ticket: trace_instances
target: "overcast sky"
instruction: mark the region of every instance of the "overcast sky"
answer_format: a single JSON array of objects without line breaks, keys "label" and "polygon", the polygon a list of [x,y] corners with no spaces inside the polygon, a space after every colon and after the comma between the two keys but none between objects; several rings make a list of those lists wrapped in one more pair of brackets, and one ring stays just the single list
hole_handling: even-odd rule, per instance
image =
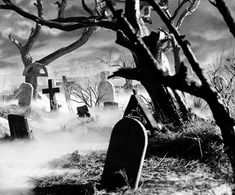
[{"label": "overcast sky", "polygon": [[[222,18],[218,11],[205,0],[201,0],[201,3],[197,11],[186,19],[181,28],[181,32],[186,35],[186,39],[190,41],[193,50],[202,66],[207,67],[219,52],[234,45],[234,40]],[[120,56],[127,55],[128,51],[115,44],[115,33],[109,30],[102,29],[98,29],[92,36],[88,42],[83,46],[75,51],[60,58],[47,66],[50,78],[58,78],[63,75],[70,76],[82,76],[96,73],[107,68],[107,66],[99,61],[96,57],[105,58],[112,49],[112,59],[116,64]],[[24,80],[22,76],[23,66],[18,49],[9,41],[8,36],[11,32],[20,42],[24,43],[25,39],[29,36],[30,29],[36,25],[29,20],[20,17],[12,11],[0,10],[0,46],[0,91],[9,87],[9,84],[12,83],[11,87],[19,85]],[[42,31],[38,40],[31,51],[34,61],[39,60],[55,50],[67,45],[78,39],[81,33],[80,30],[72,32],[64,32],[54,29],[50,29],[46,27],[42,27]],[[77,16],[85,13],[81,8],[80,1],[76,0],[69,0],[67,9],[66,16]],[[57,7],[51,1],[43,0],[44,6],[44,18],[52,19],[56,17]],[[16,4],[32,13],[37,13],[34,4],[35,0],[15,0]],[[235,0],[225,0],[229,7],[235,18]],[[163,24],[159,22],[160,18],[155,18],[155,25],[165,28]],[[88,3],[93,0],[87,0]]]}]

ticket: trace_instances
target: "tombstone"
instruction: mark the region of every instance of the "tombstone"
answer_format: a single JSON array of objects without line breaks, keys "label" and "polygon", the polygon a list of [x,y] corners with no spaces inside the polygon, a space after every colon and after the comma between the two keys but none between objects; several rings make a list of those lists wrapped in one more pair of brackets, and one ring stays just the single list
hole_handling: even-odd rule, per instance
[{"label": "tombstone", "polygon": [[33,88],[31,84],[29,83],[22,83],[20,86],[20,88],[17,95],[19,99],[18,101],[18,105],[22,107],[29,106],[31,105],[31,103],[33,96]]},{"label": "tombstone", "polygon": [[71,104],[70,99],[70,89],[69,87],[70,85],[75,83],[75,81],[68,81],[66,76],[62,76],[62,82],[58,82],[57,81],[56,86],[62,85],[64,90],[64,93],[66,101],[68,108],[69,111],[71,116],[72,116],[73,118],[74,114]]},{"label": "tombstone", "polygon": [[133,88],[132,80],[126,79],[126,83],[124,84],[123,89],[125,93],[128,93],[132,91],[134,87]]},{"label": "tombstone", "polygon": [[114,189],[118,187],[122,187],[128,184],[132,189],[136,189],[138,186],[143,164],[147,146],[148,140],[147,133],[145,127],[136,119],[125,117],[118,122],[113,128],[105,162],[104,169],[102,174],[101,183],[102,188],[108,189],[110,190]]},{"label": "tombstone", "polygon": [[151,132],[148,133],[153,134],[155,130],[157,130],[161,131],[161,124],[158,124],[154,118],[153,115],[147,107],[141,96],[137,94],[135,90],[132,91],[134,91],[134,95],[132,95],[126,108],[124,112],[124,117],[130,117],[138,119],[145,127],[145,128]]},{"label": "tombstone", "polygon": [[107,109],[118,109],[118,103],[114,102],[104,102],[104,108]]},{"label": "tombstone", "polygon": [[42,93],[45,94],[49,93],[47,94],[49,94],[50,106],[51,111],[55,111],[58,110],[59,106],[60,107],[57,102],[55,97],[55,93],[61,92],[60,91],[60,89],[58,88],[53,88],[52,85],[52,79],[49,79],[48,82],[48,89],[42,89]]},{"label": "tombstone", "polygon": [[99,96],[99,101],[100,103],[109,102],[114,102],[115,96],[115,90],[113,84],[111,82],[107,80],[107,76],[106,76],[105,72],[101,72],[100,77],[101,81],[98,83],[97,88],[98,98]]},{"label": "tombstone", "polygon": [[11,137],[11,138],[16,139],[16,138],[21,139],[30,138],[31,134],[31,132],[29,130],[27,119],[26,117],[18,115],[10,114],[8,116],[8,121],[10,129]]},{"label": "tombstone", "polygon": [[77,116],[80,117],[90,117],[90,115],[87,105],[85,105],[83,106],[77,107]]}]

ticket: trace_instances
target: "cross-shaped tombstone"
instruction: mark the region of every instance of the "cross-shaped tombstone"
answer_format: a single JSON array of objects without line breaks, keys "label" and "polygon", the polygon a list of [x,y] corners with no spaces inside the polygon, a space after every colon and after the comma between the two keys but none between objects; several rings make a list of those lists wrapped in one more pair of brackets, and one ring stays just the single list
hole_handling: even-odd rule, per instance
[{"label": "cross-shaped tombstone", "polygon": [[47,94],[49,94],[50,103],[50,107],[51,111],[57,110],[58,109],[57,107],[57,103],[54,95],[56,95],[54,94],[60,92],[60,89],[58,88],[53,88],[52,85],[52,79],[48,79],[48,88],[46,89],[42,89],[42,93],[45,94],[49,93]]}]

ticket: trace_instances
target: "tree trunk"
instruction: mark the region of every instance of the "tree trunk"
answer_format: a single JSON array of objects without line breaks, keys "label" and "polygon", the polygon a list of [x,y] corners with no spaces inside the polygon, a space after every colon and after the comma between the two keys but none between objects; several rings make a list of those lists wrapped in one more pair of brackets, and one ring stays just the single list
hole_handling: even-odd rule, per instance
[{"label": "tree trunk", "polygon": [[[206,91],[204,99],[206,100],[209,105],[212,112],[217,125],[218,125],[221,131],[222,136],[224,143],[224,149],[230,160],[232,167],[233,171],[234,174],[235,173],[235,127],[235,123],[234,119],[230,116],[229,110],[219,101],[216,95],[213,91],[205,90]],[[235,174],[232,175],[235,182]]]},{"label": "tree trunk", "polygon": [[181,126],[185,121],[189,120],[190,116],[190,115],[187,110],[186,107],[180,98],[179,98],[175,96],[174,98],[174,93],[170,93],[169,89],[164,86],[164,85],[160,84],[153,79],[149,78],[151,79],[145,79],[145,80],[141,82],[144,86],[149,94],[152,101],[155,109],[155,113],[154,113],[156,121],[163,124],[172,124],[175,126]]},{"label": "tree trunk", "polygon": [[[38,77],[36,76],[25,76],[25,82],[30,83],[32,85],[33,89],[33,99],[41,98],[40,97],[40,96],[37,91],[38,81]],[[25,68],[30,65],[32,64],[33,59],[30,54],[29,52],[26,56],[26,54],[22,54],[22,60],[24,64],[24,66]],[[40,70],[38,69],[37,71],[35,68],[31,70],[28,72],[33,72],[35,74],[39,73]]]}]

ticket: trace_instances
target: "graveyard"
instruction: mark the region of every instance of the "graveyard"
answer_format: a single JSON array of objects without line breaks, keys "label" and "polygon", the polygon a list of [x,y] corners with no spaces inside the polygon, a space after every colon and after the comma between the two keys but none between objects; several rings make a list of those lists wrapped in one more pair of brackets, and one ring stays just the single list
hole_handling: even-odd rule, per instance
[{"label": "graveyard", "polygon": [[114,195],[199,194],[231,195],[235,193],[235,52],[235,7],[230,0],[182,0],[177,1],[159,0],[70,0],[49,1],[37,0],[1,0],[0,5],[0,46],[0,195]]},{"label": "graveyard", "polygon": [[[182,194],[197,193],[231,193],[231,169],[227,158],[223,153],[223,143],[218,129],[215,125],[204,120],[195,118],[190,124],[185,124],[185,129],[178,132],[166,128],[164,132],[159,130],[160,126],[155,120],[142,95],[148,97],[146,91],[136,90],[127,94],[119,89],[112,88],[110,97],[105,92],[105,101],[117,103],[109,105],[92,108],[82,104],[76,108],[77,103],[70,101],[69,94],[65,95],[66,91],[63,87],[57,87],[53,84],[52,79],[48,79],[48,86],[41,91],[42,100],[33,101],[32,97],[32,87],[30,95],[21,99],[12,100],[1,106],[1,115],[4,120],[0,124],[4,130],[1,134],[1,168],[0,193],[5,194],[103,194],[153,194],[178,193]],[[57,85],[66,87],[67,79],[63,76]],[[123,158],[127,158],[125,170],[130,169],[130,172],[124,172],[122,165]],[[113,145],[128,153],[126,154],[118,153]],[[55,106],[54,100],[62,107]],[[47,91],[52,94],[46,95]],[[109,119],[112,114],[112,120]]]}]

